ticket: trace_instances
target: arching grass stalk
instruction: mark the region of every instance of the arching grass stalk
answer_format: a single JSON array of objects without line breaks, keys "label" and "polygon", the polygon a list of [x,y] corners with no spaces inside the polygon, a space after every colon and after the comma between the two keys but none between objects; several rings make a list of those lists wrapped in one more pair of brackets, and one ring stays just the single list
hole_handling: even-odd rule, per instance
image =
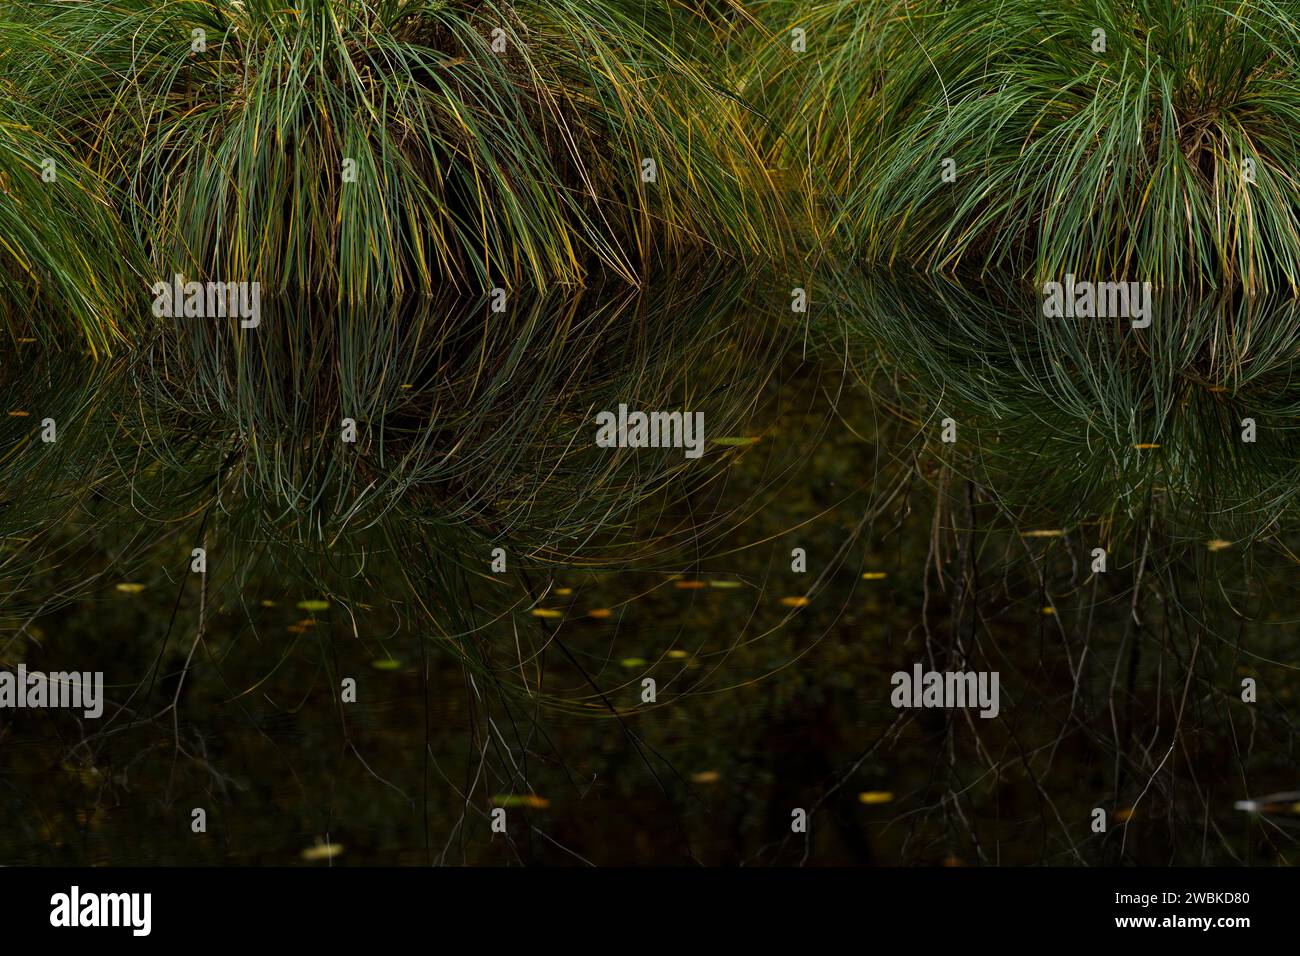
[{"label": "arching grass stalk", "polygon": [[91,354],[106,354],[141,328],[132,318],[139,312],[123,305],[133,302],[145,274],[142,251],[123,227],[109,201],[106,183],[68,152],[58,138],[41,132],[38,120],[16,102],[0,100],[0,331],[9,338],[4,350],[20,347],[27,338],[51,345],[68,333],[79,336]]}]

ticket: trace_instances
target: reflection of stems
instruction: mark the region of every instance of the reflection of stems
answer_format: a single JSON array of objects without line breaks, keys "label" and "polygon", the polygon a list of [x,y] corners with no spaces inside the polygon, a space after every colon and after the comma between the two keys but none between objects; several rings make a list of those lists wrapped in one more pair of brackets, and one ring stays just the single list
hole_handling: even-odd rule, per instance
[{"label": "reflection of stems", "polygon": [[[202,575],[199,611],[199,620],[195,638],[188,654],[181,674],[177,684],[177,688],[172,702],[174,729],[178,721],[177,711],[179,699],[188,670],[195,650],[202,637],[205,628],[206,608],[206,599],[208,586],[206,570]],[[179,740],[177,731],[176,739]]]},{"label": "reflection of stems", "polygon": [[[1142,791],[1133,803],[1131,815],[1135,813],[1138,805],[1173,752],[1175,747],[1179,740],[1185,706],[1190,688],[1194,675],[1194,669],[1199,648],[1200,638],[1198,634],[1195,640],[1181,699],[1169,748],[1165,755],[1152,773]],[[1125,825],[1121,841],[1120,856],[1122,860],[1127,834],[1128,825]]]},{"label": "reflection of stems", "polygon": [[174,748],[173,764],[169,778],[168,792],[170,793],[177,759],[181,750],[179,735],[179,699],[195,651],[204,634],[206,618],[206,600],[208,589],[208,576],[205,568],[201,575],[199,618],[195,636],[178,680],[176,690],[170,707],[173,716]]},{"label": "reflection of stems", "polygon": [[1138,615],[1138,606],[1140,594],[1140,589],[1150,544],[1151,534],[1151,527],[1154,521],[1153,517],[1148,523],[1147,533],[1144,538],[1143,548],[1140,558],[1133,590],[1130,609],[1133,621],[1140,627],[1142,623]]},{"label": "reflection of stems", "polygon": [[1126,778],[1126,766],[1123,758],[1126,745],[1131,736],[1135,713],[1134,698],[1141,653],[1140,642],[1144,629],[1138,610],[1141,594],[1141,587],[1155,519],[1151,512],[1149,498],[1147,504],[1147,523],[1142,550],[1136,573],[1130,605],[1130,617],[1132,624],[1125,622],[1125,640],[1132,636],[1132,644],[1129,649],[1128,669],[1126,677],[1127,706],[1123,732],[1121,733],[1115,707],[1115,691],[1121,664],[1123,643],[1117,653],[1108,694],[1108,702],[1115,745],[1114,798],[1117,803]]}]

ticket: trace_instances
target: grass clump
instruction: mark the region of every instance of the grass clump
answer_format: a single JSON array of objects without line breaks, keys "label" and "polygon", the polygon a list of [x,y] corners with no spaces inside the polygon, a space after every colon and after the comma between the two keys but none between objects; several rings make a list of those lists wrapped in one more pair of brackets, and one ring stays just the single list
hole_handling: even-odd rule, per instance
[{"label": "grass clump", "polygon": [[[124,341],[134,327],[120,304],[136,296],[142,258],[110,200],[109,185],[69,150],[63,132],[41,115],[0,74],[0,325],[12,345],[30,337],[50,346],[64,331],[79,334],[92,354],[102,354]],[[39,33],[0,23],[0,46],[7,50],[0,67],[19,71],[32,58],[48,60],[53,50]]]},{"label": "grass clump", "polygon": [[[882,8],[879,28],[890,33],[886,55],[874,63],[840,64],[832,105],[874,132],[877,149],[860,152],[850,177],[838,176],[833,226],[854,252],[875,260],[908,260],[940,271],[966,266],[1010,269],[1042,282],[1071,272],[1081,277],[1142,279],[1166,286],[1295,291],[1300,274],[1300,186],[1295,177],[1300,109],[1300,4],[1282,2],[1237,3],[1109,0],[1047,8],[1025,0],[955,2]],[[942,177],[945,158],[955,162],[955,182]]]},{"label": "grass clump", "polygon": [[725,88],[725,72],[709,52],[717,27],[687,5],[629,0],[496,3],[489,0],[308,0],[291,6],[264,0],[124,0],[100,5],[21,0],[7,9],[10,26],[42,37],[42,55],[0,49],[0,80],[39,111],[77,159],[112,187],[115,207],[156,274],[261,282],[266,290],[326,294],[353,303],[456,287],[471,294],[490,286],[579,284],[597,269],[637,283],[658,259],[700,252],[740,257],[775,254],[785,243],[784,214],[746,132],[744,104]]}]

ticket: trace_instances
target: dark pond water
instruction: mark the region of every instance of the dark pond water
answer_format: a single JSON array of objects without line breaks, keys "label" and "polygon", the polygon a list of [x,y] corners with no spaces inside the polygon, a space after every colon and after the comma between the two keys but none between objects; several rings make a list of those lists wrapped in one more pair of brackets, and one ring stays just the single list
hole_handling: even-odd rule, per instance
[{"label": "dark pond water", "polygon": [[[389,313],[268,305],[255,331],[198,320],[163,324],[136,349],[102,361],[7,340],[0,372],[0,665],[5,670],[103,672],[103,715],[37,707],[0,709],[0,863],[71,864],[1050,864],[1291,862],[1294,852],[1300,785],[1296,754],[1298,343],[1295,309],[1243,302],[1166,303],[1147,330],[1113,320],[1045,320],[1026,291],[844,273],[809,281],[808,311],[792,311],[791,281],[699,268],[687,278],[566,297],[431,301]],[[915,669],[997,676],[996,717],[972,707],[896,706],[894,674]],[[597,415],[626,409],[703,416],[703,433],[676,432],[678,447],[600,447]],[[1270,797],[1265,814],[1235,804]]]}]

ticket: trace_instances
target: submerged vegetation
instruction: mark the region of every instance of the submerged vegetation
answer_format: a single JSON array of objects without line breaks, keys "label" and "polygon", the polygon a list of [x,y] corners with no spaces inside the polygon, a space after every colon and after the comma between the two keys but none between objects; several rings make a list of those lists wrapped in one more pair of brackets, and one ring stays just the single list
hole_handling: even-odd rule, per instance
[{"label": "submerged vegetation", "polygon": [[1158,514],[1177,534],[1194,539],[1250,540],[1300,526],[1295,489],[1300,486],[1300,305],[1292,300],[1214,298],[1163,308],[1142,335],[1117,335],[1108,322],[1055,322],[1042,320],[1037,299],[1005,281],[974,289],[936,279],[851,273],[829,277],[819,335],[832,361],[847,353],[856,379],[926,432],[939,433],[942,418],[960,423],[960,440],[942,447],[958,472],[996,493],[1018,524],[1096,522],[1107,536],[1131,534]]}]

